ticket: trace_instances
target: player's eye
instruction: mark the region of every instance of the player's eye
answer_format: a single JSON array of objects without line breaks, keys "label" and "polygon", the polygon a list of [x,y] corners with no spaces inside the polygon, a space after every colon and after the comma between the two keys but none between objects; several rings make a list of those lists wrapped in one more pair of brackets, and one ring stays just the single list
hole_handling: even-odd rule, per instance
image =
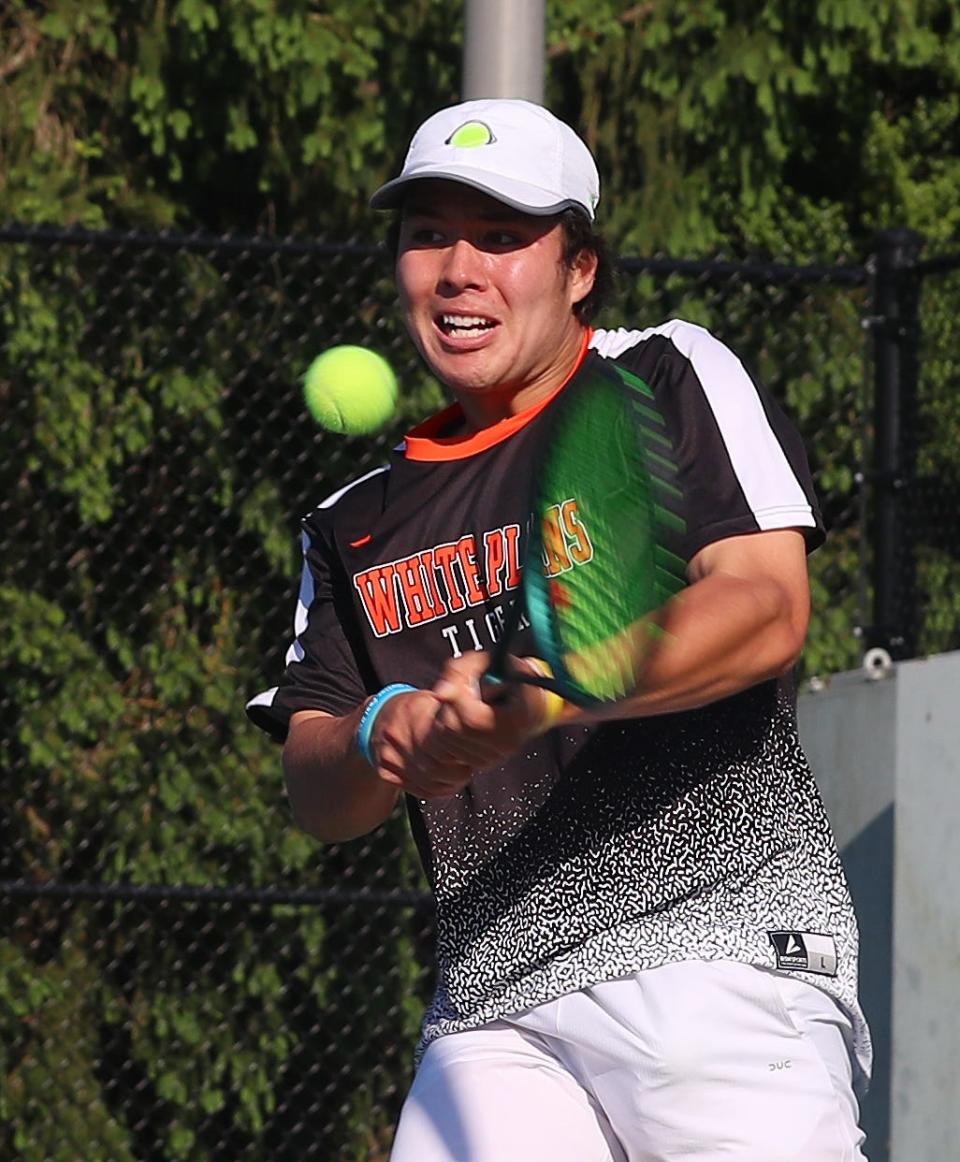
[{"label": "player's eye", "polygon": [[432,227],[424,226],[420,226],[410,230],[407,234],[407,238],[408,244],[421,247],[440,245],[444,240],[444,236],[442,232]]},{"label": "player's eye", "polygon": [[523,239],[515,232],[508,230],[498,230],[490,230],[484,235],[483,242],[485,246],[500,249],[504,249],[522,245],[524,244]]}]

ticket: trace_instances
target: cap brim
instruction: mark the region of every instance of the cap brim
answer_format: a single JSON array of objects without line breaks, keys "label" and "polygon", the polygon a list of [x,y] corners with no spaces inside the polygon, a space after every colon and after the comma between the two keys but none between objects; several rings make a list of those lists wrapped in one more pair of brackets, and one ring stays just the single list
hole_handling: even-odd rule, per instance
[{"label": "cap brim", "polygon": [[576,199],[550,200],[547,192],[530,184],[499,176],[493,181],[489,173],[462,168],[434,169],[402,175],[386,183],[373,193],[369,203],[372,208],[380,210],[397,209],[401,207],[409,187],[415,183],[427,180],[445,180],[459,183],[480,191],[513,208],[534,216],[545,216],[558,213],[568,208],[579,208],[592,220],[593,215],[586,205]]}]

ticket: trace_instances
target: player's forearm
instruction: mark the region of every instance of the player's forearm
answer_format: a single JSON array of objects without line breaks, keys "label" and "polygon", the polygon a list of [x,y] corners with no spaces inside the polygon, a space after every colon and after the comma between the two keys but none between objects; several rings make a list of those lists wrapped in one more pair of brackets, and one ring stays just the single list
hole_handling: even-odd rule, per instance
[{"label": "player's forearm", "polygon": [[341,842],[365,834],[380,824],[392,813],[399,792],[378,777],[356,746],[356,733],[363,707],[344,717],[312,717],[294,723],[283,752],[283,770],[294,821],[298,827],[324,842]]},{"label": "player's forearm", "polygon": [[793,607],[788,595],[774,579],[745,579],[718,572],[695,583],[665,606],[658,619],[661,629],[640,668],[638,693],[614,707],[591,714],[593,718],[646,716],[695,708],[731,695],[790,670],[799,657],[806,630],[806,610],[800,615]]}]

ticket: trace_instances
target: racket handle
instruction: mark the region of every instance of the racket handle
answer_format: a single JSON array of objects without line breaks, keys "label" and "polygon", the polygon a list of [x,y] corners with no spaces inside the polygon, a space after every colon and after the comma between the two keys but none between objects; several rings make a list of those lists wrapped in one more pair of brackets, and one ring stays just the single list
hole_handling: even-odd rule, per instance
[{"label": "racket handle", "polygon": [[[553,689],[547,686],[541,686],[545,696],[544,716],[541,725],[542,730],[550,729],[563,717],[567,704],[564,698]],[[540,677],[552,681],[554,680],[553,670],[545,660],[536,657],[528,656],[524,660],[537,671]]]},{"label": "racket handle", "polygon": [[539,726],[540,731],[549,729],[558,722],[566,710],[567,702],[556,690],[552,669],[544,660],[533,656],[526,656],[521,660],[528,664],[534,673],[515,670],[508,679],[488,670],[481,678],[481,689],[484,694],[484,700],[490,703],[503,702],[509,695],[509,683],[511,679],[518,684],[536,686],[544,692],[545,698],[544,715]]}]

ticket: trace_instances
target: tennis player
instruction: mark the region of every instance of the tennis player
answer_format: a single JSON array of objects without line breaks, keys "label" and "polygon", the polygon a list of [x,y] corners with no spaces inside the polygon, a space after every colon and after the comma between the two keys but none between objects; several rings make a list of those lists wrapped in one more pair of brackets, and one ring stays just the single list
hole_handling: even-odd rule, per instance
[{"label": "tennis player", "polygon": [[[857,929],[837,851],[798,739],[790,674],[805,641],[809,602],[806,556],[824,536],[802,445],[780,409],[726,345],[681,319],[644,329],[596,330],[590,324],[610,284],[609,260],[594,223],[600,184],[592,155],[577,135],[543,108],[523,101],[484,100],[447,108],[428,118],[412,140],[401,174],[373,194],[372,206],[392,212],[399,302],[413,343],[456,402],[412,431],[387,463],[322,500],[303,521],[304,568],[293,643],[281,683],[248,704],[252,719],[284,743],[284,772],[295,821],[319,840],[341,843],[384,822],[401,795],[437,903],[439,984],[423,1025],[417,1072],[397,1129],[392,1162],[647,1162],[688,1157],[703,1162],[862,1162],[856,1093],[870,1070],[870,1040],[857,1000]],[[552,403],[589,359],[617,360],[652,388],[676,449],[686,502],[686,589],[658,613],[669,643],[649,660],[638,692],[601,716],[575,710],[534,686],[488,702],[479,682],[520,578],[531,475]],[[566,567],[577,568],[579,528],[574,517],[563,524]],[[516,666],[536,669],[534,646],[521,635]]]}]

